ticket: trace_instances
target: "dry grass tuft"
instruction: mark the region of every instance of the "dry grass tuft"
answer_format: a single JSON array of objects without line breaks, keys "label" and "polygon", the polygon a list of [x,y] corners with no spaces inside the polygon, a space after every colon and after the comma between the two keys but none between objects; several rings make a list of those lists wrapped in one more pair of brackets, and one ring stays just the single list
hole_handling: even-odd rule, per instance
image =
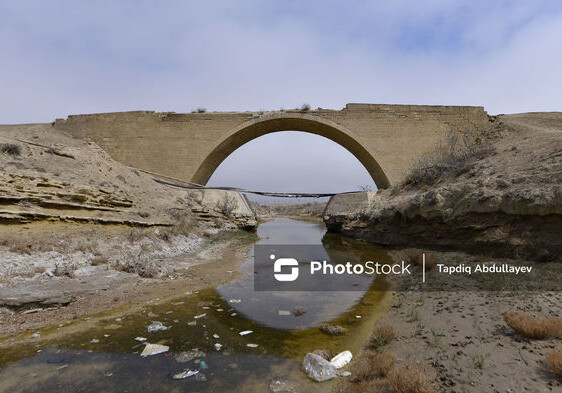
[{"label": "dry grass tuft", "polygon": [[393,327],[386,324],[377,326],[374,330],[373,333],[369,339],[369,343],[371,347],[378,348],[383,347],[391,342],[395,337],[395,333]]},{"label": "dry grass tuft", "polygon": [[65,276],[71,278],[75,277],[74,276],[74,271],[76,270],[76,266],[73,264],[55,264],[55,267],[53,271],[53,275],[58,277],[62,277]]},{"label": "dry grass tuft", "polygon": [[14,156],[19,156],[21,153],[21,146],[16,144],[8,143],[2,143],[4,144],[0,144],[0,152]]},{"label": "dry grass tuft", "polygon": [[380,353],[376,352],[372,353],[369,357],[370,362],[373,370],[377,375],[383,376],[387,376],[390,371],[394,368],[395,362],[395,357],[390,353],[385,351]]},{"label": "dry grass tuft", "polygon": [[548,365],[554,373],[560,376],[562,376],[562,347],[560,347],[548,353],[546,359],[547,359],[547,363]]},{"label": "dry grass tuft", "polygon": [[144,278],[153,278],[161,276],[161,273],[156,263],[148,260],[142,260],[139,258],[128,261],[118,263],[115,267],[115,269],[121,271],[129,273],[133,273],[138,275]]},{"label": "dry grass tuft", "polygon": [[186,236],[190,234],[194,233],[197,226],[197,222],[193,215],[189,214],[184,211],[177,210],[173,210],[169,212],[175,222],[174,226],[168,231],[170,235],[182,235]]},{"label": "dry grass tuft", "polygon": [[404,368],[395,368],[389,371],[387,378],[388,383],[393,388],[395,393],[435,393],[436,391],[434,387],[430,382],[423,370],[418,365],[411,365]]},{"label": "dry grass tuft", "polygon": [[368,359],[361,359],[356,361],[350,369],[351,375],[350,379],[352,383],[357,383],[371,379],[372,375],[373,375],[374,371],[372,364]]},{"label": "dry grass tuft", "polygon": [[504,315],[504,319],[507,325],[523,336],[534,339],[557,338],[562,338],[562,318],[550,317],[539,318],[528,314],[520,313],[514,311],[510,311]]},{"label": "dry grass tuft", "polygon": [[430,269],[434,268],[437,264],[437,262],[435,254],[426,253],[424,251],[420,250],[414,250],[416,251],[412,251],[409,255],[409,258],[410,262],[411,262],[418,266],[422,266],[423,264],[423,254],[425,253],[425,261],[426,269],[430,270]]}]

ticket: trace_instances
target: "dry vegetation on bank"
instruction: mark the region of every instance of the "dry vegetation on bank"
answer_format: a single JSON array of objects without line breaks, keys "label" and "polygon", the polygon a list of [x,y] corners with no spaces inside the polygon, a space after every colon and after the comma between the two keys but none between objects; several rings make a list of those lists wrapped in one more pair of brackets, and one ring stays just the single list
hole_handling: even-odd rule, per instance
[{"label": "dry vegetation on bank", "polygon": [[453,131],[449,131],[444,136],[439,139],[435,148],[420,155],[408,172],[404,180],[403,185],[413,187],[429,186],[440,180],[450,178],[455,178],[471,169],[476,161],[490,155],[495,153],[495,149],[490,143],[485,141],[481,135],[466,131],[461,133]]},{"label": "dry vegetation on bank", "polygon": [[523,336],[534,339],[562,338],[562,318],[552,317],[535,317],[528,314],[511,311],[504,315],[504,319],[507,325]]},{"label": "dry vegetation on bank", "polygon": [[385,348],[396,338],[394,328],[388,324],[378,324],[374,329],[363,354],[350,368],[351,374],[348,380],[339,381],[335,391],[339,393],[357,392],[386,393],[433,393],[437,391],[426,371],[419,364],[412,364],[397,367],[395,356]]},{"label": "dry vegetation on bank", "polygon": [[341,199],[339,207],[325,213],[325,221],[328,227],[345,235],[369,242],[396,247],[410,247],[414,245],[439,249],[461,250],[482,255],[547,262],[560,260],[562,253],[561,221],[562,207],[562,113],[527,113],[491,117],[488,128],[477,132],[472,136],[461,133],[448,133],[438,144],[436,148],[419,157],[403,183],[388,190],[380,190],[357,206],[351,205],[346,209],[345,197]]}]

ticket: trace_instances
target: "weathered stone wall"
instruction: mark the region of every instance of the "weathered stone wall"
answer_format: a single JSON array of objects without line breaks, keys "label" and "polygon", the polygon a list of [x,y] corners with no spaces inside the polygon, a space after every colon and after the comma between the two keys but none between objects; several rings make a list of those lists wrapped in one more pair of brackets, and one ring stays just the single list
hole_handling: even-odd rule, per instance
[{"label": "weathered stone wall", "polygon": [[313,110],[305,112],[296,111],[193,113],[189,114],[159,113],[145,111],[80,115],[73,115],[65,119],[56,119],[55,128],[69,132],[75,137],[91,139],[106,149],[113,158],[129,165],[170,176],[205,184],[218,165],[239,146],[262,135],[276,131],[293,130],[315,133],[331,139],[345,147],[361,161],[380,188],[399,182],[415,156],[428,149],[448,130],[478,130],[488,126],[489,119],[482,107],[349,104],[342,110]]}]

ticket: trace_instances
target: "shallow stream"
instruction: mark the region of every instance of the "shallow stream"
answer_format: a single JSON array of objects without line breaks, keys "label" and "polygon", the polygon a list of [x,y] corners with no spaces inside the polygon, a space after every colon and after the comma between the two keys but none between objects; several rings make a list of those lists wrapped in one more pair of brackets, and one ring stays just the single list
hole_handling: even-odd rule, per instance
[{"label": "shallow stream", "polygon": [[[306,292],[254,292],[253,247],[240,267],[242,273],[239,279],[218,287],[192,292],[187,289],[182,296],[171,301],[152,300],[140,312],[101,322],[90,329],[52,341],[38,349],[15,347],[0,355],[0,392],[169,392],[247,392],[292,391],[306,392],[329,391],[330,383],[320,385],[309,380],[299,369],[302,356],[316,349],[327,349],[335,353],[350,349],[355,355],[370,333],[376,320],[386,309],[388,300],[386,282],[365,276],[360,278],[363,290],[343,292],[312,291]],[[314,244],[323,245],[327,255],[365,261],[391,262],[382,248],[328,233],[323,224],[280,218],[263,224],[258,227],[259,244]],[[153,356],[140,357],[145,344],[135,338],[146,338],[148,343],[166,345],[170,351]],[[329,336],[318,328],[324,324],[339,325],[348,330],[344,336]],[[154,321],[161,322],[167,329],[150,334],[146,328]],[[198,374],[179,380],[170,377],[186,369],[193,370]]]}]

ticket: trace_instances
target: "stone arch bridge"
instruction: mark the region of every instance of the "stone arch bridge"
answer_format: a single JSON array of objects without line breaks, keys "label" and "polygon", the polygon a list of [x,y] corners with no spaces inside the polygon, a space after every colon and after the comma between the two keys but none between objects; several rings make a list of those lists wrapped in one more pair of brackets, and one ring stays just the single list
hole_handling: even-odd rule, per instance
[{"label": "stone arch bridge", "polygon": [[[223,112],[182,114],[141,111],[78,115],[72,115],[65,119],[57,119],[54,126],[71,134],[75,137],[93,140],[106,150],[116,160],[135,167],[204,185],[222,161],[243,144],[268,133],[291,130],[312,133],[326,137],[346,148],[365,166],[378,188],[385,188],[400,181],[416,156],[432,147],[447,130],[462,131],[474,131],[485,128],[490,120],[482,107],[454,106],[435,106],[348,104],[341,110],[289,110],[258,112]],[[289,156],[290,152],[278,152]]]}]

